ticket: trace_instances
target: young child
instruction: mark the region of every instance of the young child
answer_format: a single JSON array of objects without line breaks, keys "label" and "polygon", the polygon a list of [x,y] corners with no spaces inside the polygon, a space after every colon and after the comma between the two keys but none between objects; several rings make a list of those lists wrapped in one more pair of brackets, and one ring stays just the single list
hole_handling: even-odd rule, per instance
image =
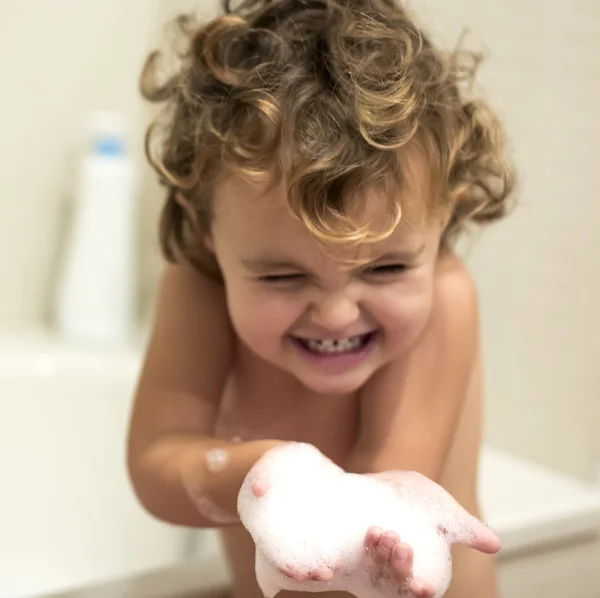
[{"label": "young child", "polygon": [[[348,472],[394,476],[394,470],[415,470],[440,484],[468,511],[478,517],[477,468],[481,431],[482,389],[476,287],[451,246],[467,225],[502,218],[513,187],[513,174],[505,158],[501,125],[484,102],[468,97],[464,86],[472,81],[478,58],[464,52],[442,53],[395,0],[246,0],[234,8],[226,1],[223,15],[202,25],[187,17],[178,18],[180,66],[172,77],[159,81],[158,52],[151,55],[142,75],[144,97],[165,104],[165,111],[147,131],[147,153],[168,192],[161,219],[161,243],[169,262],[160,287],[154,324],[137,391],[129,438],[129,472],[139,500],[154,517],[179,525],[220,528],[237,598],[261,598],[254,571],[254,544],[236,515],[237,496],[246,474],[265,452],[286,441],[309,442]],[[448,598],[495,598],[493,548],[453,548],[453,578]],[[372,542],[373,558],[405,584],[409,596],[432,596],[434,591],[411,582],[411,548],[383,530]]]}]

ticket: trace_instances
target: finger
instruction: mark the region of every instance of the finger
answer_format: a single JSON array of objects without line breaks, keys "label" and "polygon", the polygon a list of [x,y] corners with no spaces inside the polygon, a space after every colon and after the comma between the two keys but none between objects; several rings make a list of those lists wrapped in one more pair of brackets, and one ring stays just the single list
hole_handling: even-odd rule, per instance
[{"label": "finger", "polygon": [[405,543],[399,542],[401,543],[396,544],[393,550],[391,563],[394,576],[399,580],[407,580],[411,579],[412,575],[413,562],[414,554],[411,546]]},{"label": "finger", "polygon": [[259,498],[263,496],[267,493],[268,487],[267,482],[260,480],[262,481],[257,481],[252,483],[251,488],[253,493],[255,497]]},{"label": "finger", "polygon": [[381,538],[374,550],[372,555],[373,559],[376,563],[381,565],[390,563],[392,557],[392,553],[397,545],[400,544],[400,537],[396,533],[387,531]]},{"label": "finger", "polygon": [[463,544],[481,552],[488,554],[494,554],[500,551],[502,547],[501,541],[498,535],[489,527],[465,511],[461,518],[463,522],[458,522],[454,535],[455,543]]},{"label": "finger", "polygon": [[365,537],[365,547],[369,550],[374,550],[378,544],[384,532],[382,528],[375,526],[369,528]]},{"label": "finger", "polygon": [[[417,472],[410,471],[384,473],[380,477],[392,485],[401,496],[406,494],[428,513],[432,519],[437,519],[440,526],[445,529],[448,541],[452,544],[464,544],[485,553],[493,554],[501,550],[501,542],[496,533],[471,514],[460,504],[456,501],[452,495],[436,482]],[[441,519],[439,513],[443,513]]]},{"label": "finger", "polygon": [[409,583],[409,591],[413,594],[415,598],[434,598],[435,594],[435,589],[433,585],[419,578],[413,578]]},{"label": "finger", "polygon": [[330,581],[334,578],[334,573],[332,569],[326,566],[323,566],[318,569],[311,575],[311,579],[318,581]]}]

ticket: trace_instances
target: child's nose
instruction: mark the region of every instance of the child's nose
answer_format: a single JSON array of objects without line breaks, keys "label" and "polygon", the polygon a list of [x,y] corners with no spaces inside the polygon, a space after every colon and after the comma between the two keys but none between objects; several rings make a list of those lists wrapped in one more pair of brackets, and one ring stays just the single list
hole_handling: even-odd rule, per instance
[{"label": "child's nose", "polygon": [[331,333],[339,332],[342,333],[358,320],[360,313],[359,307],[354,299],[344,294],[329,294],[313,305],[311,316],[312,322],[321,328]]}]

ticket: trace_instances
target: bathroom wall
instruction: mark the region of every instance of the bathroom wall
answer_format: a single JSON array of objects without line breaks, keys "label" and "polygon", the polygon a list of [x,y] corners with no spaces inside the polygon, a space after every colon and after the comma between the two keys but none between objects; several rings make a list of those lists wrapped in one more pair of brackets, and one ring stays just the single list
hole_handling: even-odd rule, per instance
[{"label": "bathroom wall", "polygon": [[148,295],[142,290],[153,286],[147,278],[157,271],[154,231],[159,199],[158,190],[143,159],[142,136],[151,111],[138,95],[138,77],[145,55],[164,35],[165,21],[170,15],[195,4],[166,0],[107,0],[97,3],[70,0],[17,2],[13,0],[0,0],[0,71],[2,75],[0,113],[0,178],[2,185],[0,204],[0,268],[2,295],[0,302],[0,327],[19,328],[48,320],[57,252],[64,234],[63,224],[68,212],[82,130],[82,120],[87,110],[102,109],[122,111],[130,119],[132,150],[141,172],[140,197],[140,251],[141,302]]},{"label": "bathroom wall", "polygon": [[[449,44],[466,24],[471,28],[474,41],[483,40],[490,55],[481,72],[482,87],[506,119],[521,177],[521,205],[509,220],[468,243],[466,253],[480,289],[488,394],[486,437],[492,445],[513,450],[582,477],[591,477],[596,469],[594,430],[600,396],[599,342],[600,324],[595,306],[600,305],[600,245],[600,188],[597,147],[600,140],[600,4],[595,0],[518,1],[412,0],[434,33]],[[140,304],[150,306],[161,266],[156,249],[155,225],[160,195],[141,156],[141,131],[150,113],[137,95],[137,79],[144,54],[160,38],[165,20],[180,9],[198,5],[190,0],[106,0],[94,3],[77,0],[33,1],[0,0],[1,139],[0,144],[0,327],[27,327],[47,321],[56,250],[64,233],[59,225],[75,167],[73,160],[83,113],[92,108],[118,109],[129,115],[135,134],[134,154],[140,159],[142,178],[140,214]],[[200,5],[205,14],[214,11],[215,1]]]},{"label": "bathroom wall", "polygon": [[114,0],[94,3],[72,0],[19,2],[3,0],[0,4],[0,69],[2,76],[0,179],[3,183],[0,203],[0,278],[4,289],[0,303],[0,323],[5,326],[18,327],[39,321],[46,315],[53,263],[61,231],[59,225],[74,171],[73,152],[79,141],[82,118],[86,110],[98,108],[121,110],[129,116],[134,127],[138,127],[141,107],[136,88],[136,75],[152,29],[157,21],[157,10],[152,2],[133,0],[121,3]]},{"label": "bathroom wall", "polygon": [[596,365],[600,356],[600,317],[597,307],[600,303],[600,173],[597,150],[600,140],[600,4],[594,0],[545,0],[479,2],[472,0],[416,2],[434,31],[447,41],[453,39],[464,25],[470,27],[472,41],[484,40],[488,58],[481,71],[481,89],[504,116],[520,178],[519,206],[508,220],[466,243],[468,260],[480,289],[484,349],[487,379],[487,441],[591,480],[596,477],[599,460],[595,438],[600,415],[600,371]]}]

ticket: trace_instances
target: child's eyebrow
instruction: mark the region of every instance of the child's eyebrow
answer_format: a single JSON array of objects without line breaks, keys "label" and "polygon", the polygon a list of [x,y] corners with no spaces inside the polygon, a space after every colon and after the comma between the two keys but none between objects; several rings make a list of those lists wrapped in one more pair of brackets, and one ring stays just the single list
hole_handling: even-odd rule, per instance
[{"label": "child's eyebrow", "polygon": [[426,248],[426,244],[424,243],[415,249],[411,249],[402,251],[397,251],[387,252],[382,255],[375,258],[372,262],[395,262],[413,261],[420,257]]},{"label": "child's eyebrow", "polygon": [[261,258],[262,259],[242,259],[241,262],[245,268],[258,272],[268,270],[301,270],[303,269],[301,265],[290,260]]},{"label": "child's eyebrow", "polygon": [[[275,257],[267,257],[256,259],[241,259],[242,265],[246,268],[255,272],[261,272],[274,270],[283,271],[289,270],[300,271],[307,270],[304,266],[292,260],[285,258],[280,259]],[[400,251],[387,252],[366,262],[372,264],[386,262],[386,263],[395,262],[410,262],[416,260],[425,250],[427,244],[423,244],[415,249]]]}]

